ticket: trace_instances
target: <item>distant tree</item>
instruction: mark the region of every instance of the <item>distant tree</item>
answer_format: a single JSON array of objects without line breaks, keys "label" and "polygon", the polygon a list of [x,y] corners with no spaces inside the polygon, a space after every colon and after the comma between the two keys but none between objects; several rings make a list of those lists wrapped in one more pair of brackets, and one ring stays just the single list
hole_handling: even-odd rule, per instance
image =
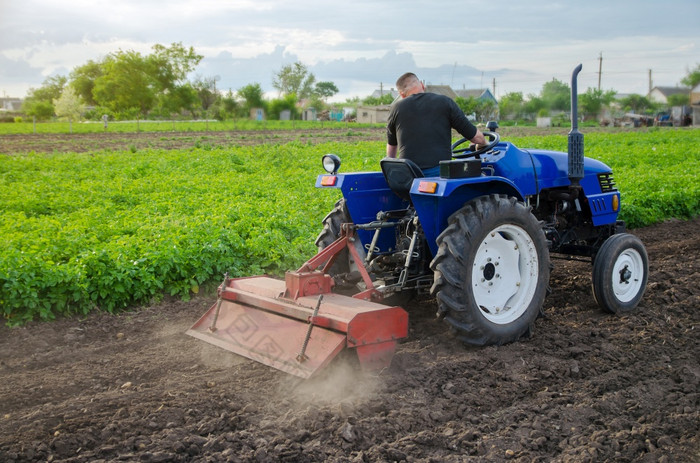
[{"label": "distant tree", "polygon": [[29,97],[24,100],[22,107],[22,111],[29,116],[35,117],[38,120],[47,120],[54,116],[55,109],[51,101],[30,99]]},{"label": "distant tree", "polygon": [[565,111],[570,110],[571,104],[571,91],[568,85],[554,78],[552,81],[546,82],[543,86],[541,93],[541,98],[544,104],[544,107],[549,110],[558,110]]},{"label": "distant tree", "polygon": [[541,114],[543,110],[548,114],[548,109],[543,99],[535,95],[530,94],[525,102],[523,107],[524,113],[528,115],[533,118]]},{"label": "distant tree", "polygon": [[268,104],[268,114],[270,119],[279,119],[282,111],[289,109],[292,119],[298,119],[297,104],[297,98],[294,93],[290,93],[281,98],[271,100]]},{"label": "distant tree", "polygon": [[616,92],[612,90],[605,91],[589,87],[585,93],[578,96],[579,104],[583,114],[592,117],[598,117],[604,106],[608,106],[614,99]]},{"label": "distant tree", "polygon": [[688,69],[688,73],[681,81],[682,84],[687,86],[692,89],[700,83],[700,64],[699,62],[693,70]]},{"label": "distant tree", "polygon": [[227,119],[236,117],[237,114],[240,108],[234,96],[233,92],[230,89],[226,94],[220,95],[210,109],[210,113],[218,120],[222,121]]},{"label": "distant tree", "polygon": [[484,121],[493,118],[495,115],[497,107],[493,100],[488,100],[471,97],[457,97],[455,101],[463,112],[468,115],[474,115],[478,121]]},{"label": "distant tree", "polygon": [[67,86],[58,99],[53,101],[56,115],[61,118],[64,118],[70,121],[79,120],[85,109],[85,105],[80,97],[72,87]]},{"label": "distant tree", "polygon": [[457,97],[455,101],[461,110],[467,115],[476,114],[478,107],[479,103],[477,99],[471,96],[469,97]]},{"label": "distant tree", "polygon": [[153,53],[148,55],[147,59],[151,67],[150,72],[158,84],[157,90],[161,92],[171,91],[176,87],[185,83],[189,73],[193,71],[197,65],[202,60],[203,56],[196,53],[193,47],[184,47],[181,42],[173,43],[168,48],[160,44],[153,45]]},{"label": "distant tree", "polygon": [[197,77],[195,81],[193,82],[192,87],[196,90],[201,107],[204,111],[208,111],[211,106],[216,102],[219,96],[216,86],[217,77]]},{"label": "distant tree", "polygon": [[93,94],[96,79],[102,75],[102,63],[91,60],[89,60],[86,64],[76,67],[71,72],[69,76],[70,85],[86,104],[93,106],[97,104]]},{"label": "distant tree", "polygon": [[522,92],[511,92],[502,96],[499,101],[499,109],[500,117],[504,119],[515,119],[521,117],[524,110],[524,100]]},{"label": "distant tree", "polygon": [[668,106],[672,107],[673,106],[686,106],[690,104],[690,94],[689,93],[685,94],[676,94],[670,95],[667,99]]},{"label": "distant tree", "polygon": [[69,120],[70,130],[72,134],[72,122],[80,119],[82,114],[85,110],[85,105],[79,96],[72,87],[66,85],[66,87],[59,98],[53,101],[56,115],[61,118]]},{"label": "distant tree", "polygon": [[[192,47],[186,48],[180,43],[173,43],[169,48],[159,44],[153,45],[153,52],[147,56],[132,50],[111,53],[99,63],[101,73],[92,68],[78,69],[74,76],[89,81],[92,75],[98,75],[94,79],[92,93],[95,102],[122,117],[132,117],[136,115],[144,115],[154,108],[164,111],[176,112],[190,104],[191,86],[186,80],[187,76],[201,60],[202,56],[195,53]],[[88,86],[79,82],[78,87]],[[186,106],[177,107],[179,103]]]},{"label": "distant tree", "polygon": [[273,76],[272,86],[278,90],[280,96],[295,93],[298,99],[304,99],[309,97],[314,91],[315,77],[301,61],[290,65],[286,65]]},{"label": "distant tree", "polygon": [[149,61],[139,53],[133,50],[125,51],[120,50],[107,56],[103,63],[103,74],[95,80],[94,95],[97,103],[109,109],[121,117],[132,117],[146,114],[154,105],[156,101],[156,83],[150,71],[151,67]]},{"label": "distant tree", "polygon": [[199,96],[197,90],[188,82],[177,86],[171,91],[159,94],[157,103],[155,108],[158,114],[165,117],[171,117],[180,113],[185,112],[189,113],[194,119],[197,110],[200,106]]},{"label": "distant tree", "polygon": [[244,114],[248,114],[252,108],[265,108],[264,93],[259,83],[255,83],[253,84],[248,84],[237,91],[237,96],[244,101],[243,108]]},{"label": "distant tree", "polygon": [[622,107],[624,111],[630,111],[638,114],[642,114],[646,112],[650,112],[654,110],[656,106],[653,102],[646,97],[638,94],[632,94],[619,100]]},{"label": "distant tree", "polygon": [[339,91],[336,85],[333,82],[323,81],[321,82],[317,82],[315,86],[314,93],[320,96],[320,98],[324,101],[338,93]]},{"label": "distant tree", "polygon": [[362,104],[368,106],[390,105],[394,100],[394,96],[390,93],[385,93],[379,97],[369,96],[363,99],[362,100]]},{"label": "distant tree", "polygon": [[40,88],[36,89],[30,89],[23,103],[23,110],[27,115],[35,117],[39,120],[46,120],[51,118],[55,114],[54,101],[58,99],[62,94],[67,81],[66,76],[52,76],[45,79]]}]

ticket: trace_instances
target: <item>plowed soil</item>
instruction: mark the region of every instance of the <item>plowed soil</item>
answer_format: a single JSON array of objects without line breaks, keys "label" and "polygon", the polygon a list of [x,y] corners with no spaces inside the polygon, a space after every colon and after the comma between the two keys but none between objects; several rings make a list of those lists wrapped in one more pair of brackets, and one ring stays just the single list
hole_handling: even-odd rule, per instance
[{"label": "plowed soil", "polygon": [[465,462],[700,462],[700,219],[674,221],[631,231],[642,239],[650,255],[650,279],[643,301],[634,312],[620,317],[603,313],[592,300],[590,263],[555,260],[551,280],[552,291],[530,337],[502,347],[466,347],[448,335],[448,327],[434,318],[436,306],[434,299],[415,300],[406,306],[410,319],[410,336],[400,344],[391,366],[377,374],[361,373],[350,357],[339,359],[314,379],[301,380],[186,336],[185,332],[215,301],[215,295],[203,295],[187,302],[172,300],[118,315],[95,313],[85,318],[62,319],[49,323],[34,322],[19,328],[0,327],[0,462],[133,462],[217,462],[221,461],[292,462]]}]

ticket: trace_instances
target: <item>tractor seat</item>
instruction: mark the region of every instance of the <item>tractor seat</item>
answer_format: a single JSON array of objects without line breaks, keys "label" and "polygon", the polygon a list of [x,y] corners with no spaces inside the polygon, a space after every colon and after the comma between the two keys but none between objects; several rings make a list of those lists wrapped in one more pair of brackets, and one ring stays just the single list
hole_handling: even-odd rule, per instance
[{"label": "tractor seat", "polygon": [[414,179],[424,177],[422,171],[414,162],[407,159],[395,158],[390,158],[386,157],[380,161],[380,165],[385,178],[390,189],[402,199],[410,202],[410,190]]}]

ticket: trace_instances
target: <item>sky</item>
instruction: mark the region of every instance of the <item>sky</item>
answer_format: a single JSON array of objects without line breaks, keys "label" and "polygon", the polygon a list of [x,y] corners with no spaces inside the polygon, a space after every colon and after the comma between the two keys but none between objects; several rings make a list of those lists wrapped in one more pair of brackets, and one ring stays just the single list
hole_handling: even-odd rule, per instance
[{"label": "sky", "polygon": [[165,1],[145,0],[0,0],[0,96],[24,97],[30,88],[38,88],[48,76],[67,75],[76,67],[120,50],[150,54],[152,45],[180,42],[204,57],[190,78],[216,78],[218,90],[235,90],[257,82],[270,97],[277,96],[272,84],[273,76],[285,65],[301,61],[319,81],[331,81],[340,89],[335,101],[357,96],[364,98],[377,89],[393,89],[397,77],[410,70],[428,84],[450,85],[455,89],[489,88],[498,99],[507,93],[540,94],[543,84],[555,78],[568,84],[576,64],[584,64],[577,83],[580,93],[590,87],[606,90],[646,95],[651,86],[674,86],[700,63],[700,0],[587,0],[583,1],[531,0],[431,0],[354,0],[341,2],[309,0],[173,0]]}]

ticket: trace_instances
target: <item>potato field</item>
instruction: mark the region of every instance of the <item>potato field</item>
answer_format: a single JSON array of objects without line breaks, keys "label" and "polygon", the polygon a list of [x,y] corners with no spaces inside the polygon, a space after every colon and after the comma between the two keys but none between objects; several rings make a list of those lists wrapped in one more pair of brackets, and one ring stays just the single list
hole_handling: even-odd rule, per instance
[{"label": "potato field", "polygon": [[[183,333],[216,301],[215,288],[225,271],[234,276],[285,273],[313,255],[321,221],[340,193],[314,189],[322,154],[333,151],[343,159],[342,171],[375,170],[384,154],[384,128],[349,126],[268,130],[228,129],[208,132],[4,133],[0,136],[0,310],[5,320],[0,329],[0,462],[104,462],[121,461],[170,462],[252,461],[425,462],[681,462],[700,461],[700,129],[584,130],[586,154],[611,166],[622,197],[622,217],[648,247],[651,277],[639,308],[621,317],[602,313],[591,295],[591,264],[554,259],[548,299],[530,338],[497,347],[466,347],[450,336],[448,326],[435,319],[436,301],[427,296],[408,303],[410,331],[389,368],[375,375],[359,373],[351,359],[341,358],[315,378],[303,381],[188,337]],[[542,130],[504,127],[500,138],[520,146],[566,151],[566,129]]]}]

